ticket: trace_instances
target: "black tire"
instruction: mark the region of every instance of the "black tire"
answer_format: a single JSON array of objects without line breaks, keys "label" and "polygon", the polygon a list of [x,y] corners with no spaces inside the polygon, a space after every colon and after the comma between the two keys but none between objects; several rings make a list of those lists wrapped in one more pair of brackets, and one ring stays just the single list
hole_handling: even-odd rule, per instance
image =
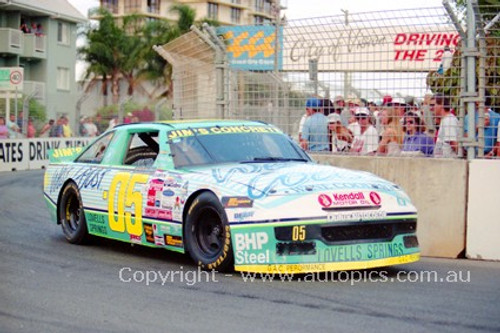
[{"label": "black tire", "polygon": [[186,248],[195,262],[203,269],[225,271],[233,268],[233,255],[231,241],[230,229],[224,209],[215,195],[209,192],[204,192],[197,196],[194,200],[189,208],[184,225],[184,235]]},{"label": "black tire", "polygon": [[76,184],[70,181],[64,188],[58,206],[58,213],[63,232],[68,242],[75,244],[81,244],[86,242],[89,237],[80,193]]}]

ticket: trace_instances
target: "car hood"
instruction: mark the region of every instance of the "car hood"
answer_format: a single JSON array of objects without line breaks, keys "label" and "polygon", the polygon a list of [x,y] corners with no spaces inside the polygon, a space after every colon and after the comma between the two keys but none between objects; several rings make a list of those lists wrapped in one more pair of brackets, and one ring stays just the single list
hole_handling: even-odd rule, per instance
[{"label": "car hood", "polygon": [[215,183],[217,187],[231,189],[232,193],[236,192],[254,199],[258,199],[266,196],[287,195],[297,194],[302,195],[334,190],[375,190],[379,192],[391,193],[400,190],[398,186],[367,172],[357,171],[313,163],[293,162],[286,162],[282,163],[267,163],[231,164],[214,167],[193,168],[188,171],[198,178],[204,178],[205,182]]}]

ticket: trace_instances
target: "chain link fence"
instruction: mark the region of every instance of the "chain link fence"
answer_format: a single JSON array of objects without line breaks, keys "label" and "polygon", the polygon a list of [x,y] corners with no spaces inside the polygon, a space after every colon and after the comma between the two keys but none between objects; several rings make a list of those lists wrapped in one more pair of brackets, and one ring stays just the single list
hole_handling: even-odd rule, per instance
[{"label": "chain link fence", "polygon": [[[445,3],[443,7],[359,13],[345,12],[341,15],[284,22],[279,26],[262,26],[262,31],[249,29],[220,33],[220,38],[214,38],[215,33],[207,25],[203,32],[195,30],[170,43],[158,48],[160,54],[173,65],[174,93],[174,115],[176,119],[223,118],[260,120],[274,124],[312,150],[316,142],[310,140],[324,140],[324,136],[314,135],[319,123],[327,127],[328,150],[335,153],[456,157],[500,154],[494,150],[500,118],[494,111],[499,104],[500,38],[498,18],[500,6],[472,7],[461,12]],[[313,106],[315,122],[304,116],[307,103]],[[303,117],[309,138],[300,138],[299,129]],[[476,138],[467,131],[469,123],[476,129]],[[323,113],[327,118],[319,117],[316,113]],[[246,61],[247,67],[239,66]]]}]

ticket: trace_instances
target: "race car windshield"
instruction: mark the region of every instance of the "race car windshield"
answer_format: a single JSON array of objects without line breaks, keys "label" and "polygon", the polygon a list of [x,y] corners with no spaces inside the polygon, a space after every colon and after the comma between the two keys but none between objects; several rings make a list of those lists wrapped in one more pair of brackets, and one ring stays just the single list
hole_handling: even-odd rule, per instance
[{"label": "race car windshield", "polygon": [[229,133],[207,134],[199,134],[192,130],[193,135],[189,135],[182,137],[173,137],[169,134],[170,139],[169,142],[174,162],[176,167],[192,166],[225,163],[255,163],[300,161],[307,162],[311,161],[308,155],[303,152],[294,142],[285,135],[281,133]]}]

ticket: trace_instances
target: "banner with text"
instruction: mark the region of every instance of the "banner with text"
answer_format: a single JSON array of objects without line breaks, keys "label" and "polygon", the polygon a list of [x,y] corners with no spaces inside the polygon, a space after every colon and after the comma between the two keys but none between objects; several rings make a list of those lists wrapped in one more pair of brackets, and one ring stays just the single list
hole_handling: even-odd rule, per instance
[{"label": "banner with text", "polygon": [[47,153],[50,149],[67,148],[87,145],[91,140],[90,138],[78,137],[73,138],[44,138],[22,139],[4,139],[0,140],[0,171],[9,171],[20,170],[39,169],[47,166],[49,162]]},{"label": "banner with text", "polygon": [[449,46],[452,53],[456,49],[460,39],[457,31],[451,26],[446,25],[434,26],[416,26],[408,25],[374,28],[366,28],[354,25],[323,25],[289,26],[284,28],[284,48],[283,71],[308,71],[310,59],[318,59],[318,67],[323,71],[344,71],[367,72],[382,71],[386,72],[395,71],[426,72],[425,71],[437,70],[442,60],[445,46]]}]

